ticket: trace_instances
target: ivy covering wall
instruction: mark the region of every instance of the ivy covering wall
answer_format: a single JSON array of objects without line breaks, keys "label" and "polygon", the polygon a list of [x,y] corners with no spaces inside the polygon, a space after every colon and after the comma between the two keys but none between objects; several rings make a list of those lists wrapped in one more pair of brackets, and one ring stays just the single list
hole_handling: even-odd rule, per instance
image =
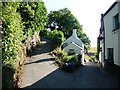
[{"label": "ivy covering wall", "polygon": [[43,2],[41,1],[39,2],[2,2],[2,27],[3,27],[1,32],[2,34],[2,75],[3,75],[2,79],[2,84],[3,88],[7,88],[16,87],[16,84],[15,84],[17,76],[20,74],[20,66],[21,66],[23,62],[23,58],[24,60],[26,56],[26,51],[27,49],[31,49],[32,46],[30,41],[31,39],[35,39],[35,42],[40,44],[40,40],[39,33],[44,27],[46,25],[47,15],[47,11],[45,6]]}]

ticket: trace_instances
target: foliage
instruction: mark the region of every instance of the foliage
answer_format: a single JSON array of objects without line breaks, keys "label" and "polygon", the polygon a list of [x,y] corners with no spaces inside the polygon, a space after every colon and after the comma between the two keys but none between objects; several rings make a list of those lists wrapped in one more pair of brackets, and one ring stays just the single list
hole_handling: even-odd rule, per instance
[{"label": "foliage", "polygon": [[[85,54],[85,59],[90,61],[91,62],[97,62],[98,61],[97,57],[98,58],[97,48],[95,47],[91,47],[87,54]],[[92,54],[92,55],[91,56],[91,54]]]},{"label": "foliage", "polygon": [[95,47],[91,47],[89,51],[89,52],[93,52],[93,53],[97,52],[97,48]]},{"label": "foliage", "polygon": [[90,60],[92,58],[86,54],[84,56],[85,60]]},{"label": "foliage", "polygon": [[77,54],[73,51],[70,51],[69,53],[68,51],[68,55],[73,55]]},{"label": "foliage", "polygon": [[25,25],[23,32],[24,30],[24,36],[25,40],[28,40],[28,38],[33,36],[36,31],[39,36],[39,32],[44,29],[45,24],[46,26],[47,16],[47,11],[45,6],[43,2],[42,1],[40,2],[21,2],[21,3],[18,9],[18,11],[21,15],[23,23],[24,21],[24,27]]},{"label": "foliage", "polygon": [[99,59],[99,53],[97,51],[95,54],[95,57],[98,61]]},{"label": "foliage", "polygon": [[8,65],[3,65],[2,68],[2,77],[3,75],[2,80],[2,88],[13,88],[14,84],[13,86],[13,76],[15,72],[15,68],[14,67],[12,64],[6,64]]},{"label": "foliage", "polygon": [[23,36],[22,27],[22,23],[20,15],[16,11],[19,5],[19,3],[17,2],[3,2],[2,5],[2,18],[3,26],[2,24],[3,29],[2,30],[2,35],[5,37],[2,37],[2,61],[3,77],[4,75],[3,79],[4,81],[3,85],[3,89],[5,87],[13,87],[13,75],[15,72],[15,65],[17,61],[18,49],[20,45],[19,46],[21,39],[22,41],[22,34]]},{"label": "foliage", "polygon": [[51,53],[54,53],[56,57],[60,57],[65,56],[68,54],[62,50],[58,49],[56,49]]},{"label": "foliage", "polygon": [[47,30],[41,30],[39,34],[39,36],[44,38],[49,39],[51,35],[50,36],[51,32]]},{"label": "foliage", "polygon": [[[45,24],[46,26],[47,16],[47,11],[45,6],[43,2],[36,2],[38,3],[34,2],[36,5],[35,13],[34,20],[34,29],[37,30],[38,34],[42,29],[43,31]],[[29,3],[31,3],[30,1]],[[32,3],[33,3],[33,2],[32,1]]]},{"label": "foliage", "polygon": [[79,61],[80,59],[81,61],[82,56],[83,55],[78,54],[77,56]]},{"label": "foliage", "polygon": [[[18,65],[19,66],[21,66],[21,63],[23,63],[23,59],[25,59],[26,55],[25,50],[26,52],[26,49],[22,43],[26,44],[26,46],[29,46],[31,38],[35,38],[37,42],[38,41],[39,37],[39,35],[38,37],[40,30],[44,29],[45,23],[46,25],[47,16],[47,12],[43,2],[42,1],[40,2],[2,2],[2,5],[1,4],[0,6],[2,6],[2,20],[3,25],[2,26],[3,28],[1,32],[3,36],[2,39],[2,63],[3,79],[3,88],[7,88],[6,87],[10,88],[14,86],[14,80],[13,80],[15,75],[20,73]],[[38,42],[37,43],[37,44],[41,44]],[[21,46],[22,44],[23,46],[23,47]],[[1,16],[1,12],[0,14]]]},{"label": "foliage", "polygon": [[84,44],[85,53],[88,53],[88,51],[90,48],[91,47],[90,42],[91,42],[85,33],[81,32],[82,33],[78,34],[78,36],[82,41]]},{"label": "foliage", "polygon": [[3,37],[4,35],[2,42],[3,49],[2,47],[3,54],[2,57],[3,55],[2,60],[3,58],[3,63],[11,60],[14,61],[12,60],[16,59],[17,54],[18,50],[18,48],[19,44],[22,39],[22,33],[23,35],[22,28],[22,24],[20,15],[16,12],[17,6],[20,4],[18,3],[10,2],[12,3],[7,2],[5,3],[3,3],[2,8],[3,9],[2,16],[3,25],[2,25],[3,27],[2,32]]},{"label": "foliage", "polygon": [[62,45],[64,41],[64,36],[63,32],[56,30],[55,29],[52,33],[52,41],[54,45],[58,47],[62,46]]},{"label": "foliage", "polygon": [[1,24],[2,20],[1,22],[2,10],[2,2],[0,2],[0,26]]},{"label": "foliage", "polygon": [[74,29],[77,29],[77,33],[78,37],[82,40],[85,46],[84,45],[86,52],[90,49],[90,41],[86,34],[84,32],[83,34],[82,25],[80,25],[80,24],[76,17],[72,14],[70,10],[66,8],[63,9],[61,9],[57,11],[51,11],[48,15],[48,22],[46,26],[46,28],[50,28],[52,31],[55,30],[56,27],[58,31],[59,30],[63,32],[65,37],[66,38],[70,37],[72,33],[73,28]]},{"label": "foliage", "polygon": [[69,9],[65,8],[63,9],[61,9],[57,11],[51,11],[48,15],[48,22],[46,27],[52,29],[50,30],[54,30],[57,26],[59,31],[60,29],[64,34],[67,39],[70,35],[71,36],[73,28],[74,29],[79,29],[80,28],[81,30],[81,26],[75,17],[76,16],[73,16]]},{"label": "foliage", "polygon": [[46,38],[51,40],[54,48],[61,47],[63,45],[64,39],[64,35],[62,31],[55,30],[51,32],[46,30],[43,30],[39,33],[42,33],[40,35],[45,37]]},{"label": "foliage", "polygon": [[67,53],[62,50],[54,50],[53,53],[55,56],[56,64],[57,62],[59,66],[62,67],[66,62],[70,60],[71,56],[68,56]]},{"label": "foliage", "polygon": [[[58,66],[66,71],[70,71],[68,70],[72,67],[73,68],[78,68],[81,64],[81,55],[77,54],[79,55],[69,56],[67,56],[69,55],[62,50],[57,50],[53,51],[53,52],[55,56],[55,64],[56,62]],[[70,66],[69,67],[69,65],[70,65]],[[71,65],[72,65],[72,66],[71,67]],[[72,70],[73,72],[73,69]]]}]

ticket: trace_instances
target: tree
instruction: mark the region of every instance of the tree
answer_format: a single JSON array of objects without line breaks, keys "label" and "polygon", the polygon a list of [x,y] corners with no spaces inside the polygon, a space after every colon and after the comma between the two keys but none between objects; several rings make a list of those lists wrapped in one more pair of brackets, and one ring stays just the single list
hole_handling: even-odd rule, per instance
[{"label": "tree", "polygon": [[[39,34],[42,29],[43,31],[45,24],[46,26],[47,16],[47,11],[45,6],[43,2],[40,0],[40,2],[21,2],[19,8],[16,10],[21,14],[22,20],[24,23],[24,28],[23,30],[24,34],[24,38],[23,42],[25,43],[27,51],[27,54],[31,52],[31,48],[35,46],[36,45],[38,45],[39,47],[40,43],[40,39]],[[33,39],[35,43],[35,45],[32,44],[31,41]]]},{"label": "tree", "polygon": [[21,17],[20,17],[19,13],[16,12],[17,8],[19,5],[19,3],[15,2],[6,2],[2,3],[2,11],[3,9],[2,14],[2,20],[3,24],[2,35],[5,36],[1,39],[3,39],[2,45],[3,45],[2,51],[3,49],[3,61],[8,61],[16,59],[16,55],[18,51],[18,47],[20,43],[20,42],[22,39],[23,32],[22,31],[23,28],[22,25]]},{"label": "tree", "polygon": [[34,15],[34,11],[28,3],[29,2],[21,2],[20,5],[17,10],[20,14],[22,18],[23,23],[24,22],[23,26],[24,24],[24,29],[23,30],[24,34],[24,38],[26,41],[29,36],[31,37],[32,36],[34,31],[32,23],[33,23]]},{"label": "tree", "polygon": [[78,36],[82,41],[84,44],[85,53],[88,53],[89,48],[90,50],[91,45],[90,44],[91,42],[85,33],[82,32],[78,34]]},{"label": "tree", "polygon": [[61,9],[57,11],[51,11],[48,15],[48,21],[46,27],[46,28],[50,28],[51,30],[55,30],[57,27],[57,30],[59,30],[63,32],[65,37],[66,38],[70,37],[72,33],[73,28],[74,29],[77,29],[77,33],[78,37],[82,40],[85,45],[85,49],[87,52],[90,48],[90,41],[86,34],[84,32],[83,34],[82,26],[76,18],[71,12],[69,9],[65,8],[63,9]]},{"label": "tree", "polygon": [[58,31],[56,28],[55,30],[51,32],[52,31],[43,30],[40,32],[40,36],[51,40],[52,42],[53,47],[54,49],[58,47],[58,48],[62,46],[65,38],[64,37],[64,33],[62,31]]},{"label": "tree", "polygon": [[25,25],[24,30],[24,34],[27,39],[28,37],[33,35],[35,31],[36,33],[37,31],[37,33],[39,36],[39,32],[44,29],[45,24],[46,26],[47,16],[47,11],[45,6],[43,2],[42,1],[38,2],[21,2],[21,3],[18,9],[18,12],[20,12],[22,19],[24,23],[24,27]]},{"label": "tree", "polygon": [[64,39],[64,35],[62,31],[54,30],[52,33],[52,41],[54,46],[57,47],[55,46],[60,47],[63,45]]},{"label": "tree", "polygon": [[57,29],[62,31],[67,39],[70,35],[71,37],[72,31],[73,29],[77,29],[81,30],[81,26],[77,20],[75,16],[73,16],[71,12],[70,13],[69,9],[65,8],[63,9],[61,9],[57,11],[51,11],[48,15],[48,22],[46,27],[48,28],[52,28],[50,29],[53,30],[57,27],[59,27]]},{"label": "tree", "polygon": [[[45,24],[46,26],[47,18],[47,11],[45,6],[43,2],[36,2],[38,3],[34,2],[34,5],[36,5],[34,19],[34,28],[38,33],[39,34],[42,29],[43,31]],[[30,1],[29,3],[31,3]],[[33,3],[33,2],[32,1],[32,3]]]},{"label": "tree", "polygon": [[15,83],[19,76],[17,78],[18,73],[20,73],[20,70],[19,65],[22,66],[20,62],[21,61],[23,61],[23,53],[24,55],[23,49],[26,50],[21,46],[23,46],[22,41],[27,41],[27,38],[32,37],[36,31],[38,34],[40,31],[40,30],[44,29],[44,26],[46,22],[47,18],[46,13],[47,15],[47,12],[43,2],[42,1],[40,2],[2,2],[2,6],[1,4],[0,7],[2,7],[2,14],[1,13],[0,11],[0,15],[2,15],[2,16],[2,26],[3,28],[1,32],[3,37],[2,38],[2,73],[4,76],[3,78],[2,76],[3,82],[2,81],[3,88],[9,87],[7,88],[13,88],[14,85],[16,85]]}]

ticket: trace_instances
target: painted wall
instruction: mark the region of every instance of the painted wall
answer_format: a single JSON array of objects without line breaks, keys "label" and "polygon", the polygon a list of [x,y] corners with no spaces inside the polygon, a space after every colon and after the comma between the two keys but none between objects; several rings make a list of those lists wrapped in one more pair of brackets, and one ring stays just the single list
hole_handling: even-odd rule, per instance
[{"label": "painted wall", "polygon": [[[104,68],[104,39],[100,41],[100,48],[102,48],[102,51],[100,51],[99,56],[99,60],[100,62],[103,66]],[[105,32],[102,32],[100,36],[103,37],[104,37],[103,34]]]},{"label": "painted wall", "polygon": [[[120,27],[118,31],[117,30],[118,34],[118,47],[119,45],[118,52],[118,57],[119,55],[118,60],[118,64],[120,67]],[[119,27],[120,25],[120,0],[119,0],[118,5],[119,18]]]},{"label": "painted wall", "polygon": [[[63,49],[65,52],[69,52],[69,49],[74,49],[74,52],[78,53],[76,54],[81,54],[82,56],[81,62],[84,66],[84,49],[85,48],[81,49],[73,44],[72,42],[71,44],[67,46]],[[84,44],[81,45],[84,47]]]},{"label": "painted wall", "polygon": [[[107,48],[113,48],[114,49],[113,53],[114,51],[114,64],[119,65],[120,67],[120,30],[116,30],[115,32],[111,31],[113,30],[113,17],[117,14],[119,10],[118,9],[118,4],[116,4],[112,10],[105,16],[104,15],[104,20],[105,34],[105,59],[107,59]],[[120,17],[120,13],[119,11],[119,15]]]},{"label": "painted wall", "polygon": [[69,49],[74,49],[74,53],[75,52],[82,55],[81,50],[81,49],[77,47],[73,44],[71,42],[71,44],[64,48],[65,53],[66,52],[69,52]]},{"label": "painted wall", "polygon": [[[120,66],[120,29],[118,30],[118,46],[119,46],[118,48],[118,64],[116,64]],[[119,15],[120,16],[120,15]],[[120,17],[119,18],[120,18]],[[120,22],[120,21],[119,22]]]},{"label": "painted wall", "polygon": [[68,38],[64,43],[67,43],[67,45],[71,44],[71,42],[73,42],[82,47],[82,41],[78,38],[76,38],[72,36]]},{"label": "painted wall", "polygon": [[78,38],[76,33],[76,29],[74,29],[72,34],[64,43],[63,48],[65,49],[62,49],[66,52],[69,52],[71,50],[69,49],[74,49],[74,52],[78,53],[76,54],[81,54],[82,56],[81,62],[84,66],[84,45],[82,41]]}]

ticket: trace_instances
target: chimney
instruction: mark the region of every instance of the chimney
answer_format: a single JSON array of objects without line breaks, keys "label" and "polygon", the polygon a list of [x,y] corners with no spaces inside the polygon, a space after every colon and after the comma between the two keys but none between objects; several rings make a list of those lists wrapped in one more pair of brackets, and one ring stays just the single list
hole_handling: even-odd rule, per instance
[{"label": "chimney", "polygon": [[76,30],[77,29],[73,29],[73,31],[72,36],[77,37]]}]

